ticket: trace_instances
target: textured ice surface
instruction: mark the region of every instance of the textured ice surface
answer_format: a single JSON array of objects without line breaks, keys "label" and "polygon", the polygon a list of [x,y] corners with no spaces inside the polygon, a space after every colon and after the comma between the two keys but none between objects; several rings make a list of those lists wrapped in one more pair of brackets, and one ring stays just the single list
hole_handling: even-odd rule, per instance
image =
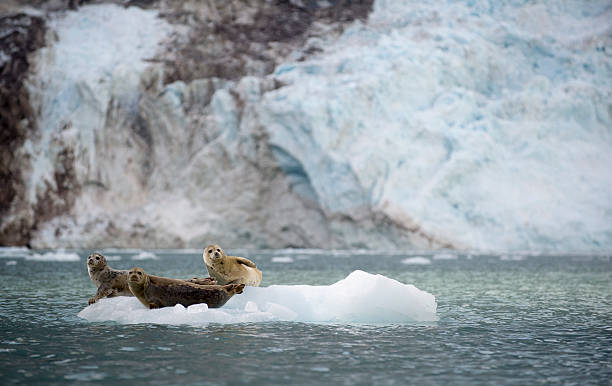
[{"label": "textured ice surface", "polygon": [[612,57],[612,12],[609,1],[545,3],[472,1],[460,2],[378,0],[367,24],[349,27],[338,42],[313,59],[277,66],[275,76],[288,85],[265,95],[261,113],[263,123],[268,129],[273,152],[304,196],[319,202],[331,213],[349,213],[365,206],[382,212],[401,224],[462,248],[509,250],[521,249],[592,250],[612,248]]},{"label": "textured ice surface", "polygon": [[244,293],[233,297],[221,309],[210,309],[204,304],[193,305],[187,308],[180,305],[156,310],[147,310],[136,298],[128,297],[107,298],[85,308],[77,315],[89,321],[114,321],[128,324],[141,323],[204,325],[211,323],[231,323],[277,321],[360,323],[401,323],[415,321],[437,321],[435,296],[411,286],[380,275],[374,275],[359,270],[353,272],[344,279],[328,286],[292,285],[274,285],[267,287],[246,287]]}]

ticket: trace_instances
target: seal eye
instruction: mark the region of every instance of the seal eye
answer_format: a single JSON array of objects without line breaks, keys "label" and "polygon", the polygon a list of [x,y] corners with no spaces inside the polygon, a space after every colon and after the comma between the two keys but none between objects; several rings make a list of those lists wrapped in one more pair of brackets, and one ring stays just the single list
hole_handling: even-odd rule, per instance
[{"label": "seal eye", "polygon": [[217,252],[220,252],[220,249],[216,249]]},{"label": "seal eye", "polygon": [[99,260],[99,258],[100,257],[96,256],[96,260]]},{"label": "seal eye", "polygon": [[212,253],[213,251],[211,248],[208,252],[208,253]]}]

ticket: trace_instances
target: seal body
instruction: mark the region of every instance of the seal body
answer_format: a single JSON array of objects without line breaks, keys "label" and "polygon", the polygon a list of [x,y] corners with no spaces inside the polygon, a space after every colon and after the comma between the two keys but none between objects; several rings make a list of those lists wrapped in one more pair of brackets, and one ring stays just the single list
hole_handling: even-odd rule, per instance
[{"label": "seal body", "polygon": [[231,256],[227,256],[225,252],[217,245],[208,245],[203,253],[203,258],[210,276],[216,279],[219,284],[244,284],[250,286],[259,286],[262,279],[262,273],[252,261],[243,257]]},{"label": "seal body", "polygon": [[133,296],[128,285],[128,270],[119,270],[113,269],[108,265],[105,257],[98,253],[93,253],[88,256],[87,263],[88,272],[91,279],[98,288],[98,289],[94,297],[88,299],[88,303],[92,304],[104,297],[125,296]]},{"label": "seal body", "polygon": [[131,291],[139,300],[143,304],[150,309],[172,306],[180,304],[186,307],[194,304],[205,303],[211,308],[217,308],[222,306],[235,294],[242,293],[245,284],[213,285],[199,285],[180,280],[149,275],[140,268],[136,267],[129,270],[128,284]]},{"label": "seal body", "polygon": [[[92,304],[105,297],[124,296],[134,296],[131,291],[128,284],[128,270],[116,270],[108,266],[106,258],[101,253],[93,253],[88,256],[87,262],[88,272],[91,279],[98,288],[96,295],[88,300],[88,304]],[[185,280],[191,283],[202,285],[213,285],[218,283],[214,278],[195,278]]]}]

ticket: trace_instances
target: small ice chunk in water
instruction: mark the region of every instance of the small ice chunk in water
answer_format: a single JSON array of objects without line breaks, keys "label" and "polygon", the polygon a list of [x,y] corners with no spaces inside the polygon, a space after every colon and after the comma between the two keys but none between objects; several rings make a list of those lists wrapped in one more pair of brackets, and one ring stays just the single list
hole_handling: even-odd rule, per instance
[{"label": "small ice chunk in water", "polygon": [[158,260],[159,258],[158,256],[153,253],[145,251],[143,251],[136,255],[134,255],[132,256],[132,260]]},{"label": "small ice chunk in water", "polygon": [[421,256],[417,256],[415,257],[411,257],[403,259],[402,262],[403,264],[412,265],[427,265],[431,264],[431,260]]},{"label": "small ice chunk in water", "polygon": [[49,252],[42,254],[36,253],[30,256],[25,256],[26,260],[51,262],[49,261],[66,262],[80,261],[79,255],[73,252],[66,252],[59,250],[61,251]]},{"label": "small ice chunk in water", "polygon": [[271,259],[271,262],[278,263],[293,263],[294,261],[295,260],[291,257],[287,256],[280,256],[276,257],[272,257]]},{"label": "small ice chunk in water", "polygon": [[441,253],[439,254],[435,254],[433,257],[434,260],[454,260],[458,258],[458,256],[454,254],[448,253]]},{"label": "small ice chunk in water", "polygon": [[17,261],[13,260],[9,260],[11,261],[7,261],[6,264],[8,266],[16,265],[17,263]]}]

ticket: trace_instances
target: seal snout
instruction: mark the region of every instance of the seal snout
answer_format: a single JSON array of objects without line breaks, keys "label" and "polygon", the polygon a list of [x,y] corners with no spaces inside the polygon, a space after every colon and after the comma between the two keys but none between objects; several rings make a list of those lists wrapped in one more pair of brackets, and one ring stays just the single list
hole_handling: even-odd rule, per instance
[{"label": "seal snout", "polygon": [[88,257],[87,263],[89,266],[93,266],[97,265],[100,261],[101,259],[101,255],[94,253],[95,254],[90,254]]},{"label": "seal snout", "polygon": [[131,269],[129,273],[128,280],[131,282],[138,282],[142,279],[143,275],[143,271],[139,269]]}]

